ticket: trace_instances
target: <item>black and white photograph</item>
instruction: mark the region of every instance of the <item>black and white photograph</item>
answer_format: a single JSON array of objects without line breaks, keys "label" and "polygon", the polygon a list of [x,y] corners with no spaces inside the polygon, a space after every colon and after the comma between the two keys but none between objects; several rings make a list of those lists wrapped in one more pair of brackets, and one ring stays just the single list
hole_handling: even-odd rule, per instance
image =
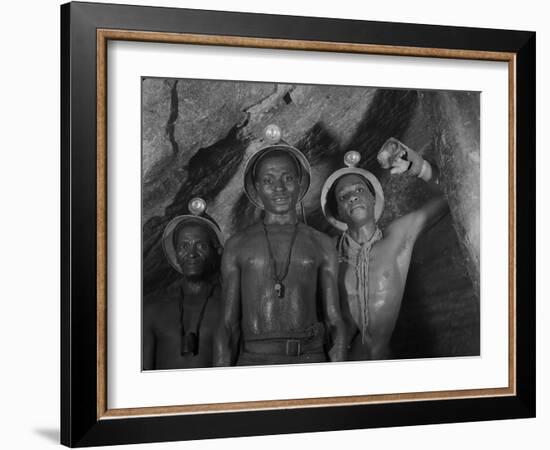
[{"label": "black and white photograph", "polygon": [[473,91],[417,89],[150,77],[141,76],[142,371],[173,369],[480,356],[480,93]]}]

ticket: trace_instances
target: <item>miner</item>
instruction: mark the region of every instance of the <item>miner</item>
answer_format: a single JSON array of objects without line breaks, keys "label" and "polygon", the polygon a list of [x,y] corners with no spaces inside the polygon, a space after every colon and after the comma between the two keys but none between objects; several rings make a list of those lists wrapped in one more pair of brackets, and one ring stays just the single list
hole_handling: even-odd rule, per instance
[{"label": "miner", "polygon": [[429,184],[438,194],[420,208],[395,220],[383,231],[376,225],[384,208],[384,195],[378,179],[370,172],[356,166],[360,159],[359,152],[348,152],[344,157],[347,167],[337,170],[325,181],[321,194],[321,205],[325,216],[332,225],[342,232],[337,241],[337,248],[339,256],[339,287],[342,310],[347,327],[349,358],[355,360],[391,358],[390,341],[400,309],[413,248],[420,233],[440,219],[448,210],[448,205],[438,186],[438,170],[416,152],[392,137],[382,147],[377,156],[378,162],[393,175],[417,177]]},{"label": "miner", "polygon": [[179,216],[170,221],[164,230],[163,239],[164,254],[170,264],[182,277],[161,297],[145,305],[143,325],[143,370],[207,367],[213,366],[213,337],[220,320],[221,304],[221,286],[219,274],[220,261],[223,249],[223,236],[218,226],[212,218],[206,214],[206,203],[201,198],[194,198],[189,204],[190,214]]},{"label": "miner", "polygon": [[[244,189],[250,201],[264,212],[262,220],[228,240],[222,260],[223,296],[223,315],[215,350],[215,364],[219,366],[230,365],[257,365],[343,361],[346,356],[345,325],[340,314],[337,280],[338,267],[337,254],[330,238],[298,221],[297,205],[304,197],[310,185],[310,170],[308,161],[298,149],[280,141],[280,130],[273,125],[265,130],[269,145],[256,152],[247,162],[244,175]],[[232,358],[232,349],[239,335],[241,340],[238,358]]]}]

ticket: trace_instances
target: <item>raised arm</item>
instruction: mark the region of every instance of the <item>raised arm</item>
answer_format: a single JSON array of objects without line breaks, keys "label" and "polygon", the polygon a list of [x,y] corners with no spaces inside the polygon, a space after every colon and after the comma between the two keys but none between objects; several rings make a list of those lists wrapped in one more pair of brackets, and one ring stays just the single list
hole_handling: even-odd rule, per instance
[{"label": "raised arm", "polygon": [[407,146],[396,138],[389,138],[382,146],[377,155],[377,159],[381,167],[385,169],[390,169],[391,175],[403,175],[417,177],[423,180],[430,185],[440,191],[439,184],[439,173],[438,169],[427,161],[417,152]]},{"label": "raised arm", "polygon": [[223,255],[221,268],[222,278],[222,319],[214,340],[214,366],[229,366],[234,364],[235,353],[236,343],[240,333],[240,323],[239,323],[241,304],[240,299],[240,269],[237,262],[236,254],[236,238],[231,238],[226,244]]},{"label": "raised arm", "polygon": [[320,234],[321,246],[323,253],[323,261],[321,265],[319,273],[321,290],[321,296],[333,345],[329,351],[329,357],[330,361],[344,361],[347,357],[346,327],[341,313],[339,299],[338,286],[337,282],[338,276],[338,258],[336,250],[331,239],[327,236]]},{"label": "raised arm", "polygon": [[439,186],[439,169],[430,163],[415,151],[411,149],[396,139],[390,138],[379,151],[377,159],[383,168],[390,169],[391,175],[410,176],[420,178],[437,192],[437,196],[427,202],[420,208],[396,220],[387,227],[386,234],[396,236],[400,242],[402,240],[413,245],[418,236],[424,229],[428,228],[448,212],[448,204]]},{"label": "raised arm", "polygon": [[397,219],[388,226],[386,231],[388,236],[399,236],[401,241],[404,240],[412,245],[416,240],[422,231],[430,227],[448,212],[448,203],[443,195],[439,195],[425,203],[422,207]]}]

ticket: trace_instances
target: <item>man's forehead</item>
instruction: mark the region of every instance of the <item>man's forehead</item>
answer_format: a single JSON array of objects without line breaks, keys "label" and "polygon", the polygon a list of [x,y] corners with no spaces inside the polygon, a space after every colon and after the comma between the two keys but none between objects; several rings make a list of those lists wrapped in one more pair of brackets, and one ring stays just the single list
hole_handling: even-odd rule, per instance
[{"label": "man's forehead", "polygon": [[187,223],[189,224],[184,224],[177,228],[177,239],[192,238],[198,238],[196,237],[208,239],[210,231],[200,224],[196,223]]},{"label": "man's forehead", "polygon": [[294,157],[288,153],[284,151],[280,150],[275,150],[270,152],[261,158],[257,163],[257,172],[259,173],[266,170],[281,169],[285,170],[291,169],[296,172],[298,171],[298,166],[296,161]]},{"label": "man's forehead", "polygon": [[363,177],[356,174],[348,174],[343,176],[336,182],[335,191],[340,192],[346,188],[354,186],[358,184],[365,186],[367,186],[366,182]]}]

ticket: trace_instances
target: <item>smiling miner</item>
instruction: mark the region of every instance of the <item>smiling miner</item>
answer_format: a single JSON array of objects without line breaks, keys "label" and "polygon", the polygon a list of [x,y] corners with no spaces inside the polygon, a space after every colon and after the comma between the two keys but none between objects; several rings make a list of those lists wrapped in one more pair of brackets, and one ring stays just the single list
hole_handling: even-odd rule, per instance
[{"label": "smiling miner", "polygon": [[[266,130],[266,137],[270,144],[253,155],[246,164],[244,178],[244,189],[250,201],[264,212],[259,222],[228,240],[222,262],[223,292],[223,316],[215,350],[215,365],[254,365],[303,363],[344,360],[346,355],[345,326],[340,313],[337,283],[338,262],[333,243],[329,237],[298,221],[297,205],[305,195],[310,185],[310,169],[308,161],[299,150],[281,141],[281,133],[277,126],[269,126]],[[240,333],[241,339],[240,354],[235,362],[231,356],[231,348]]]}]

